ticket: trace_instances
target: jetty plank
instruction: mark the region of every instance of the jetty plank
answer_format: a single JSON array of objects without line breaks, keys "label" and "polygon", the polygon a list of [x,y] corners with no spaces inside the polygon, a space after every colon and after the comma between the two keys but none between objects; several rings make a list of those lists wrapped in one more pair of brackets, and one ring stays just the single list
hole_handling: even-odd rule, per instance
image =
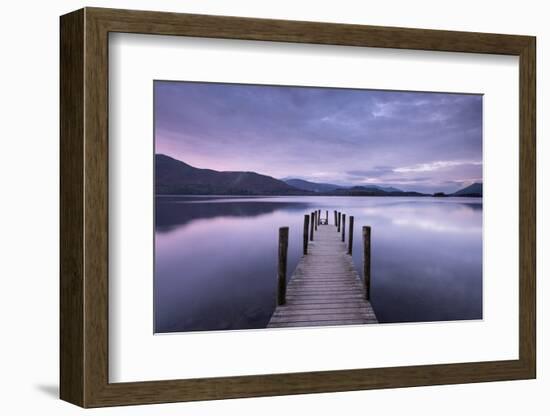
[{"label": "jetty plank", "polygon": [[348,248],[336,226],[321,223],[315,232],[315,237],[308,242],[307,255],[303,255],[287,285],[286,292],[286,303],[277,306],[268,324],[268,328],[373,324],[378,323],[375,313],[370,303],[365,296],[365,287],[354,265],[351,257],[348,253]]}]

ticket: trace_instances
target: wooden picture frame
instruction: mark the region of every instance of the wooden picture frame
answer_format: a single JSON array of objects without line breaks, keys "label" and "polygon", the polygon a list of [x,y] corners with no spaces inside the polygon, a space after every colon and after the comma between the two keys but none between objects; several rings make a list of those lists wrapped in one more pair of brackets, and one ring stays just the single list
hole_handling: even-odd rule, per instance
[{"label": "wooden picture frame", "polygon": [[[523,36],[307,22],[92,8],[86,8],[62,16],[60,22],[61,37],[60,52],[61,77],[60,106],[61,153],[60,332],[60,395],[62,399],[83,407],[92,407],[341,391],[536,378],[535,281],[536,217],[535,84],[536,42],[534,37]],[[492,54],[514,55],[519,57],[520,182],[519,191],[519,359],[514,360],[297,373],[122,383],[110,383],[108,377],[108,105],[108,36],[111,32],[288,42]]]}]

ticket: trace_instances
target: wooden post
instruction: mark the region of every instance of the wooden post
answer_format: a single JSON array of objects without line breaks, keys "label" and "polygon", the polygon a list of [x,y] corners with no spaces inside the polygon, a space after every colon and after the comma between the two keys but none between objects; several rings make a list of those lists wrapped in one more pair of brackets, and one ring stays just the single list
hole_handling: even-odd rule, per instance
[{"label": "wooden post", "polygon": [[362,230],[363,242],[363,269],[365,292],[365,296],[366,300],[370,300],[370,291],[371,269],[371,226],[363,226]]},{"label": "wooden post", "polygon": [[280,227],[279,230],[278,257],[278,279],[277,302],[278,305],[284,305],[286,302],[286,287],[287,265],[288,242],[289,232],[289,227]]},{"label": "wooden post", "polygon": [[314,215],[315,214],[311,213],[310,230],[310,240],[313,241],[314,239]]},{"label": "wooden post", "polygon": [[326,210],[326,215],[325,220],[327,226],[328,224],[328,210]]},{"label": "wooden post", "polygon": [[317,211],[318,215],[317,220],[317,224],[320,225],[321,223],[321,211],[320,209]]},{"label": "wooden post", "polygon": [[348,240],[349,238],[348,247],[348,253],[351,257],[353,249],[353,240],[354,216],[350,216],[349,219],[349,231]]},{"label": "wooden post", "polygon": [[337,212],[338,211],[334,210],[334,225],[337,226]]},{"label": "wooden post", "polygon": [[345,234],[346,218],[346,214],[343,214],[342,217],[342,242],[345,242]]},{"label": "wooden post", "polygon": [[318,221],[318,212],[317,209],[314,213],[314,227],[315,231],[317,231]]},{"label": "wooden post", "polygon": [[341,226],[341,214],[342,213],[338,212],[337,221],[337,231],[340,232]]},{"label": "wooden post", "polygon": [[305,214],[304,217],[303,236],[303,255],[307,255],[308,247],[308,241],[309,223],[310,219],[309,215]]}]

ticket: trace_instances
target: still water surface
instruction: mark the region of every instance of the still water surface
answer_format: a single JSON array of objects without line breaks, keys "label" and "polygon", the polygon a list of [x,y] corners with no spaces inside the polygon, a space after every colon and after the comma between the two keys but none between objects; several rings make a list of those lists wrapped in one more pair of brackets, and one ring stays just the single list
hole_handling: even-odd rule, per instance
[{"label": "still water surface", "polygon": [[333,209],[355,216],[355,235],[353,259],[358,271],[362,271],[361,225],[372,226],[372,254],[371,301],[380,323],[482,319],[482,204],[480,198],[338,197],[220,197],[156,196],[155,260],[155,332],[167,332],[264,328],[275,307],[278,227],[290,226],[288,262],[288,273],[290,277],[301,255],[303,216],[316,209],[329,210],[329,221],[333,223]]}]

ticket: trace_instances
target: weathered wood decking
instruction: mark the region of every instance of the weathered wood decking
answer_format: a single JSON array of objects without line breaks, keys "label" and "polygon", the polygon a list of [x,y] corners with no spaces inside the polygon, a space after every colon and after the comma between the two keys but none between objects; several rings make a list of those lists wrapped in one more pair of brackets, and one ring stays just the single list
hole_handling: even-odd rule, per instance
[{"label": "weathered wood decking", "polygon": [[365,297],[365,288],[354,266],[351,256],[347,254],[347,247],[335,225],[329,225],[321,224],[315,234],[314,240],[308,243],[308,254],[302,257],[288,283],[286,291],[286,304],[277,306],[268,324],[268,328],[364,324],[378,323],[373,309],[369,301]]}]

